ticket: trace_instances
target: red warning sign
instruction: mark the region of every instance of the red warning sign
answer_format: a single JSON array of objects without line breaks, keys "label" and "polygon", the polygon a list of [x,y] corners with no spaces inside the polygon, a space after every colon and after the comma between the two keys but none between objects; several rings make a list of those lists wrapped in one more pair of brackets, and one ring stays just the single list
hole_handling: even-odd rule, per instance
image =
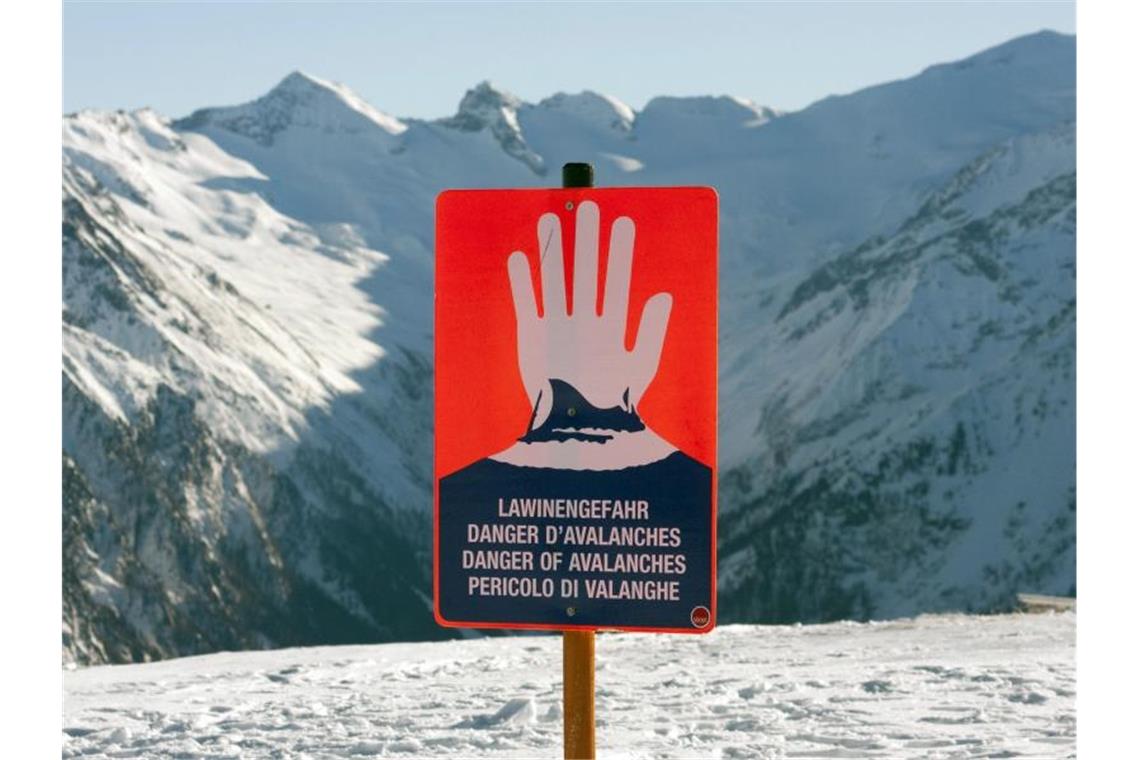
[{"label": "red warning sign", "polygon": [[438,197],[436,227],[435,615],[446,626],[706,632],[715,624],[715,523],[717,311],[717,198],[710,188],[575,188],[571,189],[446,191]]}]

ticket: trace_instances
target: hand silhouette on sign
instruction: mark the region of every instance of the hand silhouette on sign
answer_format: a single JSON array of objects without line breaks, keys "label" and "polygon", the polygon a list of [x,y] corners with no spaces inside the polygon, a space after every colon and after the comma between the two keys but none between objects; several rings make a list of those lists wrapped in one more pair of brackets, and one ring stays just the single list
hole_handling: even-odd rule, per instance
[{"label": "hand silhouette on sign", "polygon": [[658,292],[646,301],[631,350],[625,346],[636,225],[626,216],[613,222],[601,310],[597,308],[600,222],[598,204],[584,200],[576,212],[572,303],[568,303],[565,284],[561,225],[558,216],[548,212],[538,220],[538,244],[542,302],[541,316],[527,254],[519,250],[509,255],[507,265],[517,324],[519,371],[533,412],[525,435],[512,446],[492,458],[519,466],[590,470],[618,469],[659,461],[677,449],[645,426],[637,412],[638,404],[657,373],[672,306],[672,295]]},{"label": "hand silhouette on sign", "polygon": [[578,392],[591,406],[603,410],[617,408],[632,413],[657,372],[672,304],[669,293],[658,293],[647,300],[631,351],[625,348],[635,232],[633,220],[621,216],[612,225],[603,301],[600,313],[597,308],[600,212],[595,202],[585,201],[577,209],[573,272],[573,303],[568,305],[565,287],[561,224],[555,213],[544,214],[537,222],[543,309],[540,317],[527,256],[519,250],[511,254],[507,261],[517,323],[519,366],[523,382],[534,412],[531,428],[540,426],[550,413],[554,395],[551,381],[560,380]]}]

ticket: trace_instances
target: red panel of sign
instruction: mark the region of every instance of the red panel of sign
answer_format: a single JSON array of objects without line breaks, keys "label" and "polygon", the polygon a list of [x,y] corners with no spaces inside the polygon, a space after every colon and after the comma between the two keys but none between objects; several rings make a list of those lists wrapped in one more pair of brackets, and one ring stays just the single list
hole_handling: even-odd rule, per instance
[{"label": "red panel of sign", "polygon": [[436,355],[434,596],[436,621],[445,626],[707,632],[715,626],[715,547],[717,284],[717,197],[710,188],[575,188],[571,189],[447,191],[438,196],[436,214]]}]

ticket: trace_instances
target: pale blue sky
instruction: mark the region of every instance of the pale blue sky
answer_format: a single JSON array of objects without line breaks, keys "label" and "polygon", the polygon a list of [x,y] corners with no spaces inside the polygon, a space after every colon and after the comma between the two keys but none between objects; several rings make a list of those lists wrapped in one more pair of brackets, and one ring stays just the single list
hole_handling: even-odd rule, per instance
[{"label": "pale blue sky", "polygon": [[930,64],[960,58],[1013,37],[1045,28],[1075,33],[1075,11],[1072,2],[889,2],[524,4],[520,3],[128,3],[67,1],[64,7],[64,109],[153,107],[169,116],[182,116],[199,107],[243,102],[261,95],[294,68],[345,83],[379,109],[396,115],[433,118],[452,114],[465,89],[486,78],[532,102],[559,91],[597,90],[618,97],[638,109],[653,95],[733,94],[778,108],[795,110],[823,97],[914,74]]}]

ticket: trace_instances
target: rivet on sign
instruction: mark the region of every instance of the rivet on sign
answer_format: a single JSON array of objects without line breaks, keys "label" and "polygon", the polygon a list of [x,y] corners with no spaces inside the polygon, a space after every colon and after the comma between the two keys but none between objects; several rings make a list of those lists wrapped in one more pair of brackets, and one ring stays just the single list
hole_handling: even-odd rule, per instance
[{"label": "rivet on sign", "polygon": [[571,417],[575,416],[577,410],[573,407],[569,407],[567,411],[567,415]]},{"label": "rivet on sign", "polygon": [[574,607],[568,607],[566,610],[568,616],[573,617],[576,613],[576,608]]},{"label": "rivet on sign", "polygon": [[566,210],[572,210],[575,204],[571,201],[567,201],[565,205]]}]

